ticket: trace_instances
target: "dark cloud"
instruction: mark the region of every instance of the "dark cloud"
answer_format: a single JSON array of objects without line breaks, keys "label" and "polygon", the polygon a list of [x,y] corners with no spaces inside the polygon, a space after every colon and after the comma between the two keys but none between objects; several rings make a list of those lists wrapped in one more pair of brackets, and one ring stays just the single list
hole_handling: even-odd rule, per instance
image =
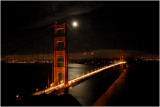
[{"label": "dark cloud", "polygon": [[[53,29],[47,30],[57,19],[60,23],[66,21],[69,25],[75,19],[78,23],[78,28],[71,28],[76,32],[77,36],[75,36],[72,32],[68,30],[68,52],[80,52],[93,50],[106,49],[117,49],[143,51],[149,52],[158,53],[159,45],[158,47],[159,41],[158,19],[159,21],[158,12],[158,2],[104,2],[100,1],[94,2],[86,1],[88,2],[56,1],[49,1],[45,2],[2,2],[2,53],[6,51],[10,51],[11,49],[18,50],[20,46],[24,46],[31,45],[27,47],[29,47],[35,51],[41,49],[41,52],[48,54],[52,52],[53,40]],[[39,49],[35,47],[40,44]],[[51,51],[47,51],[49,48]],[[15,49],[13,48],[18,47]]]},{"label": "dark cloud", "polygon": [[[41,17],[33,22],[35,23],[32,23],[32,28],[34,28],[44,26],[50,24],[52,24],[54,21],[63,19],[64,18],[71,16],[83,14],[90,12],[103,5],[103,3],[97,2],[68,2],[61,1],[59,2],[53,2],[43,3],[43,2],[37,6],[43,7],[42,8],[41,12],[36,13],[38,17]],[[43,14],[44,13],[46,14]]]}]

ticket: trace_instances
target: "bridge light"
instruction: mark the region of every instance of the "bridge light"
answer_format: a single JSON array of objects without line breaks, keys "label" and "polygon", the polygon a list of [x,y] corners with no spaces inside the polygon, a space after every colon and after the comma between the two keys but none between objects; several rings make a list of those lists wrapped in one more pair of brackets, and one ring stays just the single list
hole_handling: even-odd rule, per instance
[{"label": "bridge light", "polygon": [[50,86],[52,87],[54,84],[55,83],[51,83]]},{"label": "bridge light", "polygon": [[93,55],[93,52],[91,52],[91,55]]},{"label": "bridge light", "polygon": [[86,55],[88,53],[85,52],[82,54]]},{"label": "bridge light", "polygon": [[69,89],[72,89],[72,87],[69,87]]},{"label": "bridge light", "polygon": [[38,90],[40,89],[36,89],[36,93]]}]

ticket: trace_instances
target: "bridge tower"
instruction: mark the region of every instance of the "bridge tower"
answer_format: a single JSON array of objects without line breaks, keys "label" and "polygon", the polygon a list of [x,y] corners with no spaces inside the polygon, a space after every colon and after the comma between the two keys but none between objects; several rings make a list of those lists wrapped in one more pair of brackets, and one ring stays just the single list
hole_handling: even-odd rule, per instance
[{"label": "bridge tower", "polygon": [[[67,61],[68,63],[67,52],[67,28],[66,24],[67,25],[66,23],[59,25],[58,26],[57,21],[54,26],[54,84],[57,85],[61,83],[60,80],[60,73],[62,76],[62,78],[65,85],[69,84],[68,83],[68,66]],[[57,32],[61,31],[62,35],[58,35],[60,34]]]},{"label": "bridge tower", "polygon": [[[124,51],[120,50],[120,61],[124,61],[123,56],[123,52]],[[123,72],[123,64],[122,65],[121,63],[120,68]]]},{"label": "bridge tower", "polygon": [[124,51],[120,50],[120,61],[124,61],[123,58],[123,52]]}]

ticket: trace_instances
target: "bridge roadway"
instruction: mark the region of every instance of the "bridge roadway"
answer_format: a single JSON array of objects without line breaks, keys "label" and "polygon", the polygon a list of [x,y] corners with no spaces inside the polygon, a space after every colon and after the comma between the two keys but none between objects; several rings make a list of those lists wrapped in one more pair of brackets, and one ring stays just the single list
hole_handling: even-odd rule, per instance
[{"label": "bridge roadway", "polygon": [[110,68],[118,65],[124,64],[127,62],[123,61],[117,61],[119,62],[115,62],[115,63],[108,66],[104,66],[104,67],[89,73],[76,78],[68,81],[68,85],[64,85],[64,83],[58,84],[60,85],[50,87],[46,89],[33,93],[32,95],[40,95],[46,93],[44,94],[49,94],[53,92],[55,90],[59,90],[60,89],[69,87],[74,84],[78,82],[79,82],[79,81],[91,76],[96,74],[102,71]]}]

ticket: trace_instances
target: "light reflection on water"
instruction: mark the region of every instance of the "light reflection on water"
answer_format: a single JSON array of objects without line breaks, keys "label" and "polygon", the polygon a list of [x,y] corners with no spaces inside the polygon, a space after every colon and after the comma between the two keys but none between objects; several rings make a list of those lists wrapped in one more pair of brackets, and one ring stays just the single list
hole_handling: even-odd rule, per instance
[{"label": "light reflection on water", "polygon": [[[106,90],[120,74],[120,71],[115,69],[117,68],[115,66],[114,68],[106,70],[105,69],[102,73],[96,74],[96,75],[73,87],[69,90],[69,94],[70,94],[76,98],[83,106],[90,106],[100,97],[102,93],[106,91]],[[77,77],[77,75],[81,76],[84,73],[86,73],[91,70],[89,66],[82,64],[70,64],[68,68],[68,74],[69,80],[70,80]]]},{"label": "light reflection on water", "polygon": [[[88,90],[92,90],[91,87],[92,87],[91,84],[92,84],[90,80],[90,83],[87,82],[81,83],[78,85],[73,87],[73,89],[69,90],[69,94],[70,94],[76,98],[81,104],[86,105],[90,105],[89,99],[93,99],[91,98],[93,94],[90,94],[93,92]],[[72,63],[68,65],[68,76],[69,80],[76,78],[78,74],[80,76],[84,74],[82,73],[86,74],[89,70],[90,72],[90,70],[89,66],[85,65],[86,64],[80,64]],[[89,88],[86,88],[87,87]]]},{"label": "light reflection on water", "polygon": [[77,77],[78,76],[84,75],[82,74],[84,73],[85,74],[90,70],[88,66],[83,64],[80,64],[72,63],[68,65],[68,79],[71,80]]}]

